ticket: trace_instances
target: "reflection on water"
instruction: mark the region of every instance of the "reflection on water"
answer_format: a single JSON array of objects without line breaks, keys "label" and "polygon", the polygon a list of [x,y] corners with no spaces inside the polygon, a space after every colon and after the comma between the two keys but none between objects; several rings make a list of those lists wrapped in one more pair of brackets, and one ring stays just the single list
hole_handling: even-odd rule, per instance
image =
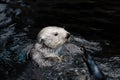
[{"label": "reflection on water", "polygon": [[[104,28],[100,29],[96,29],[99,27],[92,28],[90,27],[89,28],[81,25],[85,24],[88,25],[90,24],[88,20],[86,21],[85,15],[83,16],[79,16],[81,15],[79,14],[84,15],[77,10],[82,9],[83,13],[86,11],[84,10],[88,11],[89,16],[91,12],[88,10],[96,6],[95,5],[91,6],[91,4],[87,3],[83,3],[82,7],[82,3],[78,4],[67,3],[62,3],[56,2],[47,4],[43,1],[44,4],[39,5],[40,9],[40,11],[38,11],[37,15],[31,14],[35,12],[34,11],[30,5],[26,3],[21,0],[13,0],[15,1],[9,0],[3,0],[0,4],[0,73],[1,71],[0,76],[1,80],[14,80],[21,75],[25,68],[27,64],[26,54],[25,53],[32,47],[34,42],[35,42],[38,31],[40,31],[42,25],[42,27],[49,25],[58,25],[63,26],[65,25],[67,29],[75,33],[76,30],[71,30],[74,29],[78,29],[78,26],[81,26],[80,28],[80,34],[91,39],[93,41],[88,41],[79,37],[74,39],[81,45],[84,45],[93,55],[96,62],[105,74],[109,76],[112,80],[119,80],[120,78],[120,71],[119,67],[120,65],[119,60],[120,62],[120,58],[119,51],[120,53],[119,45],[119,41],[117,40],[112,42],[113,39],[118,39],[119,36],[111,33],[109,33],[109,35],[104,32],[101,34],[104,29]],[[96,50],[99,48],[96,46],[94,46],[98,43],[102,44],[101,45],[102,50],[98,53],[94,54],[94,50]],[[94,18],[91,19],[97,21],[98,17]],[[104,34],[107,35],[108,37],[104,39]],[[109,39],[112,37],[109,37],[109,36],[114,36],[116,38]],[[88,7],[85,8],[84,5],[90,6],[90,8]],[[68,10],[68,7],[70,7],[70,10]],[[104,19],[103,22],[107,22]],[[92,34],[89,37],[88,34]],[[80,23],[82,20],[83,24]],[[35,7],[35,5],[31,5],[34,7]],[[84,17],[82,18],[77,18],[79,17]],[[98,25],[102,23],[97,23]],[[68,27],[70,26],[75,26],[73,27]],[[93,34],[96,32],[98,34]],[[78,6],[81,4],[81,7]],[[88,30],[91,29],[91,31]],[[79,34],[78,31],[77,34]],[[62,4],[63,6],[60,5]],[[77,50],[72,50],[75,51]]]}]

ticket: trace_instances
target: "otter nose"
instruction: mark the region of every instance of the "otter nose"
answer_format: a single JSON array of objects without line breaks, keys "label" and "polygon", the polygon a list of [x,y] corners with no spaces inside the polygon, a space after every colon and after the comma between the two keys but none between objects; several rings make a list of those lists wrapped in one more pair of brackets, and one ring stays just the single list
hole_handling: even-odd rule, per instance
[{"label": "otter nose", "polygon": [[66,38],[68,39],[70,37],[70,33],[67,33]]}]

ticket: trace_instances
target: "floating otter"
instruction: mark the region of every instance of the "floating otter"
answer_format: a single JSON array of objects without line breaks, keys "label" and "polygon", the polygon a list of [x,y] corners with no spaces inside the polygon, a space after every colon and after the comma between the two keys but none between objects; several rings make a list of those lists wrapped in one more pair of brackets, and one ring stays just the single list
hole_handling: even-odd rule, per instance
[{"label": "floating otter", "polygon": [[41,30],[38,34],[37,41],[34,46],[31,50],[30,54],[32,59],[39,65],[39,67],[51,66],[53,65],[57,62],[61,62],[61,58],[58,53],[60,51],[61,47],[67,40],[70,36],[70,33],[68,32],[63,28],[58,27],[54,26],[48,26],[50,27],[46,27]]},{"label": "floating otter", "polygon": [[[76,52],[71,54],[70,52],[65,52],[65,54],[59,54],[60,51],[61,53],[61,48],[62,48],[69,38],[71,34],[64,29],[59,27],[53,26],[48,26],[50,27],[43,28],[38,34],[37,42],[35,44],[31,50],[29,54],[31,56],[32,62],[38,65],[37,67],[33,66],[34,65],[29,65],[27,69],[27,73],[31,74],[30,73],[30,70],[32,70],[31,72],[32,76],[30,74],[30,76],[28,80],[32,77],[32,78],[32,79],[39,80],[62,80],[60,79],[69,80],[89,80],[91,78],[91,80],[106,80],[102,78],[104,76],[97,66],[94,61],[89,54],[86,53],[86,50],[82,47],[78,48],[81,49],[77,54]],[[87,65],[88,69],[89,72],[92,77],[89,77],[88,73],[84,68],[84,70],[79,67],[81,65],[83,65],[83,62],[84,61]],[[93,62],[93,64],[90,64],[90,62]],[[28,68],[32,66],[34,68]],[[82,58],[81,56],[82,53]],[[79,62],[82,61],[81,63]],[[97,70],[98,72],[95,71]],[[83,59],[83,61],[81,60]],[[29,76],[28,74],[27,75]]]}]

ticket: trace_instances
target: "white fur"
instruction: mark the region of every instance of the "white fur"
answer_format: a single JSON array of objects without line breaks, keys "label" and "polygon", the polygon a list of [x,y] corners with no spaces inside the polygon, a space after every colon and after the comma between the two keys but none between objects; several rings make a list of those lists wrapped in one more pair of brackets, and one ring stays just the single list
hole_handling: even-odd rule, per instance
[{"label": "white fur", "polygon": [[[56,48],[62,45],[62,43],[63,45],[66,40],[67,40],[66,37],[68,32],[63,28],[58,27],[54,26],[48,26],[50,27],[46,27],[41,30],[38,34],[38,42],[42,41],[40,40],[42,39],[46,41],[44,42],[47,46],[52,48]],[[58,34],[59,35],[55,36],[56,32]]]},{"label": "white fur", "polygon": [[61,47],[67,40],[67,37],[66,39],[68,32],[63,28],[62,28],[54,26],[48,26],[50,27],[46,27],[41,30],[38,34],[37,42],[35,44],[31,51],[31,55],[33,60],[41,67],[42,66],[52,66],[54,62],[55,61],[46,60],[46,58],[49,58],[52,59],[50,58],[57,59],[59,62],[60,58],[60,57],[58,53],[60,51]]}]

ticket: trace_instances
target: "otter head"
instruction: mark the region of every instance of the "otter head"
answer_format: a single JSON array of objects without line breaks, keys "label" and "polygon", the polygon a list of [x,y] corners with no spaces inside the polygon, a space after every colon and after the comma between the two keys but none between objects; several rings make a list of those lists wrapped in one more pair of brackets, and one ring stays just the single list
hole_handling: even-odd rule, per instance
[{"label": "otter head", "polygon": [[37,38],[38,42],[38,43],[42,43],[46,46],[50,48],[53,48],[54,49],[59,47],[65,43],[68,39],[70,37],[70,33],[65,30],[64,28],[53,26],[48,26],[50,27],[46,27],[41,30],[38,34],[38,40]]}]

